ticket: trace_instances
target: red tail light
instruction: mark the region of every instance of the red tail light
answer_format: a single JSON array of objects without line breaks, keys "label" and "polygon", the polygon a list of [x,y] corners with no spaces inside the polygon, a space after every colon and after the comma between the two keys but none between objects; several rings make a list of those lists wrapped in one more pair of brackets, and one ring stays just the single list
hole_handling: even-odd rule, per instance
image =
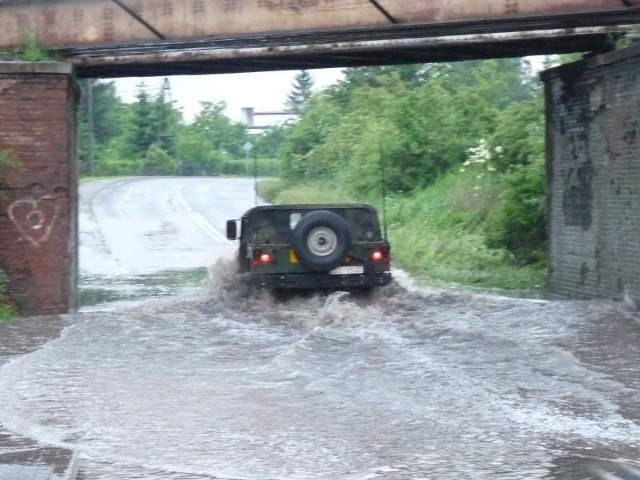
[{"label": "red tail light", "polygon": [[260,263],[264,264],[273,262],[272,261],[272,258],[270,254],[268,253],[262,253],[259,258]]},{"label": "red tail light", "polygon": [[370,253],[370,258],[372,262],[388,263],[390,260],[389,253],[388,249],[382,248],[375,248],[377,249],[372,249]]},{"label": "red tail light", "polygon": [[256,250],[253,256],[252,267],[256,268],[262,265],[276,264],[276,258],[274,252],[270,250]]}]

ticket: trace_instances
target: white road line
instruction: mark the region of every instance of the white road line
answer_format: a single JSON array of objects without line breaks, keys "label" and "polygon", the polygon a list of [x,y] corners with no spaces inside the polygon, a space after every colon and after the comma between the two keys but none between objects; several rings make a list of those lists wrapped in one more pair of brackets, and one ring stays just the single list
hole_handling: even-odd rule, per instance
[{"label": "white road line", "polygon": [[188,204],[182,195],[180,195],[179,200],[183,207],[194,222],[206,233],[213,239],[222,243],[226,243],[230,245],[234,244],[230,241],[222,234],[216,229],[200,214],[192,209]]}]

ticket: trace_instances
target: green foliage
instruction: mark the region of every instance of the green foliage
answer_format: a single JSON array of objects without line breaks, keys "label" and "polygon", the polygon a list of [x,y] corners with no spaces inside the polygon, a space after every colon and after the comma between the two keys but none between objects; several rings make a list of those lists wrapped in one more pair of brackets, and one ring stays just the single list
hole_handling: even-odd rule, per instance
[{"label": "green foliage", "polygon": [[503,204],[488,224],[486,232],[487,246],[495,248],[504,248],[511,253],[516,261],[522,264],[532,264],[544,261],[547,235],[546,228],[545,166],[542,156],[528,164],[515,166],[503,179],[505,187],[504,191]]},{"label": "green foliage", "polygon": [[340,111],[330,102],[323,101],[320,97],[315,97],[310,100],[304,115],[300,117],[298,121],[285,127],[285,138],[279,150],[278,155],[283,161],[283,176],[290,178],[313,178],[324,175],[326,166],[317,163],[311,156],[314,148],[324,143],[330,131],[339,125]]},{"label": "green foliage", "polygon": [[272,203],[335,203],[359,201],[364,199],[355,196],[350,192],[346,192],[342,190],[337,190],[333,185],[318,181],[305,183],[295,182],[274,178],[259,180],[258,187],[259,196]]},{"label": "green foliage", "polygon": [[258,155],[271,158],[277,157],[280,146],[286,139],[287,131],[286,125],[275,125],[266,128],[258,134],[253,136],[251,140],[254,144],[254,148]]},{"label": "green foliage", "polygon": [[302,70],[295,77],[291,92],[288,94],[285,106],[290,110],[296,113],[302,113],[305,109],[307,104],[313,93],[313,79],[310,73],[306,70]]},{"label": "green foliage", "polygon": [[222,172],[222,163],[230,160],[230,156],[219,150],[212,148],[211,142],[209,137],[205,131],[190,128],[184,128],[181,132],[178,139],[181,162],[181,173],[184,175],[209,175]]},{"label": "green foliage", "polygon": [[2,191],[3,181],[5,177],[6,173],[8,169],[21,169],[21,164],[12,151],[8,150],[0,150],[0,200],[2,200]]},{"label": "green foliage", "polygon": [[495,159],[495,165],[503,173],[513,166],[526,165],[539,158],[543,157],[545,153],[544,112],[542,93],[540,91],[534,98],[513,104],[500,114],[491,142],[494,148],[499,147],[502,153],[500,157]]},{"label": "green foliage", "polygon": [[165,90],[163,89],[152,104],[155,132],[156,130],[156,144],[165,151],[175,156],[177,145],[176,132],[182,116],[180,112],[174,107],[173,102],[168,101],[166,97]]},{"label": "green foliage", "polygon": [[640,41],[640,27],[634,26],[628,30],[628,32],[623,35],[620,35],[611,39],[611,43],[618,49],[626,48]]},{"label": "green foliage", "polygon": [[38,62],[55,60],[52,54],[40,44],[35,36],[24,31],[21,36],[22,43],[23,45],[16,51],[14,55],[18,60],[26,62]]},{"label": "green foliage", "polygon": [[149,95],[146,91],[144,83],[141,83],[138,87],[137,102],[134,104],[131,134],[131,142],[132,152],[135,156],[142,157],[158,139],[158,133],[154,111]]},{"label": "green foliage", "polygon": [[[330,201],[354,199],[379,203],[384,189],[388,195],[390,230],[396,259],[404,268],[448,282],[472,283],[486,287],[525,288],[544,284],[544,172],[539,170],[544,154],[544,124],[541,91],[529,64],[510,59],[403,68],[391,67],[347,70],[344,81],[313,97],[297,121],[286,127],[279,153],[283,167],[283,178],[290,186],[276,195],[271,186],[266,193],[281,201],[308,201],[310,184],[323,190],[314,200]],[[533,266],[519,270],[524,263]]]},{"label": "green foliage", "polygon": [[[114,147],[109,145],[124,134],[124,129],[129,122],[127,117],[129,113],[123,103],[117,96],[113,82],[103,82],[91,80],[80,82],[81,94],[81,100],[78,129],[79,143],[79,158],[82,172],[92,174],[98,173],[105,174],[101,162],[105,161],[105,154]],[[119,154],[123,156],[130,156],[129,149],[125,149],[121,143]],[[89,121],[89,111],[93,113],[92,117],[93,125]]]},{"label": "green foliage", "polygon": [[4,322],[9,321],[16,318],[18,314],[15,310],[15,309],[8,305],[5,305],[0,303],[0,323]]},{"label": "green foliage", "polygon": [[276,176],[280,173],[281,169],[280,162],[277,158],[271,158],[261,157],[256,159],[255,170],[256,174],[260,177],[269,176]]},{"label": "green foliage", "polygon": [[545,217],[546,203],[545,184],[545,168],[544,115],[542,94],[538,93],[534,98],[514,104],[502,112],[492,140],[494,150],[499,149],[500,154],[494,156],[493,163],[499,171],[504,173],[502,180],[504,187],[501,206],[494,214],[486,229],[487,246],[507,249],[517,262],[524,264],[544,262],[547,235]]},{"label": "green foliage", "polygon": [[131,155],[129,146],[124,136],[118,136],[110,140],[105,144],[96,146],[96,156],[98,160],[94,169],[94,174],[100,176],[110,176],[137,175],[139,172],[139,160]]},{"label": "green foliage", "polygon": [[[96,173],[103,175],[154,174],[214,175],[253,175],[256,164],[260,175],[273,176],[279,168],[283,184],[271,182],[264,195],[286,202],[364,200],[378,205],[386,191],[395,260],[403,267],[445,282],[470,283],[485,287],[530,287],[543,284],[544,247],[544,124],[542,92],[530,65],[517,59],[347,69],[343,80],[321,92],[311,94],[312,78],[302,71],[292,92],[300,107],[298,118],[250,137],[246,127],[227,118],[224,103],[205,102],[192,123],[185,124],[179,111],[161,94],[152,98],[142,86],[134,104],[122,104],[109,82],[94,84],[94,130],[92,138],[84,120],[81,126],[81,157],[85,163],[87,138],[95,139]],[[255,146],[248,157],[243,147],[248,140]],[[552,57],[549,62],[561,61],[566,57]]]},{"label": "green foliage", "polygon": [[[6,304],[0,303],[0,322],[12,319],[16,317],[17,313],[14,308]],[[3,270],[0,267],[0,300],[6,293],[6,289],[8,281],[7,277]]]},{"label": "green foliage", "polygon": [[149,148],[140,166],[140,173],[143,175],[172,175],[177,174],[178,166],[175,160],[159,146],[153,143]]},{"label": "green foliage", "polygon": [[220,168],[220,172],[224,175],[243,175],[247,176],[251,175],[251,168],[248,162],[244,161],[234,160],[226,160],[221,164]]},{"label": "green foliage", "polygon": [[416,87],[424,83],[433,70],[438,69],[438,64],[410,64],[398,66],[381,66],[369,67],[347,68],[344,71],[344,79],[327,89],[325,93],[330,100],[344,109],[348,109],[354,93],[363,88],[383,88],[387,78],[390,76],[397,76],[406,84],[411,87]]},{"label": "green foliage", "polygon": [[[125,104],[117,96],[113,84],[109,82],[92,82],[91,89],[93,96],[93,131],[89,126],[88,84],[82,85],[84,93],[79,126],[80,148],[80,158],[83,171],[88,172],[92,148],[93,157],[93,175],[133,175],[142,172],[149,174],[159,168],[162,174],[209,175],[221,173],[226,162],[244,159],[243,145],[249,139],[245,125],[229,120],[224,114],[225,104],[205,102],[201,111],[191,125],[184,124],[181,113],[167,98],[164,89],[154,98],[145,89],[145,84],[140,84],[135,103]],[[161,159],[154,148],[150,159],[148,155],[153,144],[173,159],[172,165],[168,165],[164,154]],[[235,166],[229,170],[239,171]],[[159,160],[161,165],[154,165]]]},{"label": "green foliage", "polygon": [[225,114],[226,104],[222,102],[215,103],[211,102],[201,102],[201,110],[189,128],[205,142],[208,148],[222,152],[234,159],[243,158],[245,154],[243,148],[244,143],[249,140],[246,126],[241,123],[230,120]]},{"label": "green foliage", "polygon": [[10,167],[17,167],[18,163],[13,154],[9,151],[0,150],[0,178],[2,178],[2,174],[4,169]]},{"label": "green foliage", "polygon": [[[542,264],[523,266],[513,262],[512,257],[504,248],[493,248],[486,244],[484,232],[493,211],[500,208],[501,199],[499,194],[503,187],[497,173],[484,175],[478,178],[478,173],[483,171],[476,166],[472,168],[445,174],[427,189],[408,195],[388,197],[386,201],[389,239],[392,245],[392,254],[394,266],[405,270],[427,283],[440,285],[447,284],[465,285],[485,289],[496,289],[536,295],[543,291],[547,272]],[[281,180],[266,180],[259,183],[259,196],[276,203],[303,203],[364,201],[373,203],[381,213],[381,200],[366,196],[354,195],[352,191],[336,190],[332,184],[319,181],[309,183],[291,182]]]},{"label": "green foliage", "polygon": [[516,61],[469,62],[461,65],[414,66],[410,69],[391,67],[347,71],[347,79],[338,86],[314,97],[298,121],[289,127],[279,153],[283,161],[284,177],[292,179],[331,179],[340,185],[348,185],[360,192],[380,191],[380,165],[384,163],[386,190],[397,193],[408,193],[429,185],[439,176],[462,163],[468,150],[482,138],[491,138],[500,122],[503,110],[518,102],[533,96],[537,90],[532,86],[532,75]]}]

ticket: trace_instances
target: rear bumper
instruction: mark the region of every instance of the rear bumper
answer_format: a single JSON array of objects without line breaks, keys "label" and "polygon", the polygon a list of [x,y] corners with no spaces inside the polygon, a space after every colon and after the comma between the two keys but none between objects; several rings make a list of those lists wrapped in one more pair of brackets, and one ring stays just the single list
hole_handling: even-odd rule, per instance
[{"label": "rear bumper", "polygon": [[390,272],[375,274],[335,275],[325,273],[301,274],[252,274],[248,275],[248,281],[250,285],[261,288],[278,289],[329,289],[352,288],[364,288],[388,285],[391,281],[392,277]]}]

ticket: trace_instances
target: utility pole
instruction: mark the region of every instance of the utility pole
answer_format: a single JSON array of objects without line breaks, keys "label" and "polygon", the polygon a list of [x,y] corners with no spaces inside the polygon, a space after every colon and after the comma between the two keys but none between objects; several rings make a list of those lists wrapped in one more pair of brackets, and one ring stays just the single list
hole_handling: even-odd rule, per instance
[{"label": "utility pole", "polygon": [[[184,167],[180,159],[177,135],[177,125],[172,122],[169,126],[170,131],[162,133],[171,141],[171,149],[179,170],[180,175],[184,175]],[[164,77],[162,85],[162,93],[165,100],[169,106],[171,112],[173,108],[172,103],[172,92],[170,82],[168,77]]]},{"label": "utility pole", "polygon": [[88,132],[88,158],[87,163],[88,175],[92,176],[94,173],[95,156],[94,147],[94,104],[93,87],[94,79],[86,79],[87,101]]}]

